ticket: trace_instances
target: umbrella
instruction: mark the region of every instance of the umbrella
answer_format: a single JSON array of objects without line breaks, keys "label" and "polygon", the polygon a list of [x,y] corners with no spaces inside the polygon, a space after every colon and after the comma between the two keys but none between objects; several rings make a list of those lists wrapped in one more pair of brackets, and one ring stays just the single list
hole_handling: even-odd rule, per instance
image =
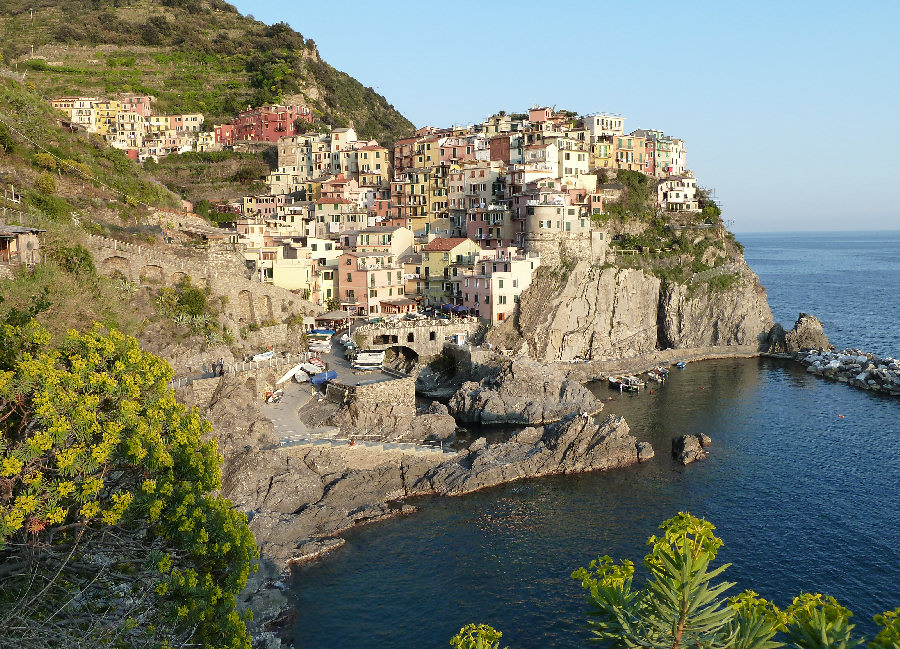
[{"label": "umbrella", "polygon": [[460,305],[459,305],[452,308],[452,311],[458,313],[462,313],[467,312],[469,311],[468,307]]},{"label": "umbrella", "polygon": [[446,303],[441,305],[441,310],[445,311],[449,311],[452,310],[454,305],[450,303]]}]

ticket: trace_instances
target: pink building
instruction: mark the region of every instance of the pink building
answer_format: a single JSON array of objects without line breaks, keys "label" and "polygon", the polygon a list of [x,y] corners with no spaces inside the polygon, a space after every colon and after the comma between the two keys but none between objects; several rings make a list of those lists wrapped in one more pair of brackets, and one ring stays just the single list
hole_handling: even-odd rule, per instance
[{"label": "pink building", "polygon": [[125,112],[132,112],[147,118],[152,115],[151,103],[154,101],[154,97],[147,95],[125,95],[120,98],[121,110]]},{"label": "pink building", "polygon": [[392,304],[404,298],[405,290],[404,270],[402,265],[394,254],[389,252],[364,252],[348,251],[340,256],[335,276],[341,308],[355,315],[376,315],[383,312],[382,302]]},{"label": "pink building", "polygon": [[235,141],[262,141],[275,142],[281,137],[299,134],[300,130],[296,126],[295,121],[311,123],[313,119],[312,111],[309,107],[294,106],[270,105],[240,112],[231,124],[235,127],[234,137]]},{"label": "pink building", "polygon": [[235,142],[235,126],[231,124],[224,124],[214,126],[215,142],[218,144],[228,146],[232,146]]},{"label": "pink building", "polygon": [[540,264],[540,257],[513,253],[509,249],[496,251],[496,257],[480,259],[474,264],[474,274],[461,276],[453,279],[454,294],[457,298],[457,303],[467,307],[470,313],[488,322],[501,322],[512,315],[517,307],[522,292],[530,286],[533,273]]},{"label": "pink building", "polygon": [[266,217],[273,217],[279,214],[283,209],[285,205],[286,196],[282,194],[280,195],[263,195],[245,196],[243,199],[243,214],[248,215],[260,215]]}]

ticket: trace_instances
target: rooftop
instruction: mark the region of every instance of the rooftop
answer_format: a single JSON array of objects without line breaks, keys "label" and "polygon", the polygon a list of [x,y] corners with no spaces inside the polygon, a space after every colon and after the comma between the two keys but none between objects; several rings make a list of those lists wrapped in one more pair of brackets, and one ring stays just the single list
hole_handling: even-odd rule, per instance
[{"label": "rooftop", "polygon": [[471,240],[461,237],[445,237],[434,239],[423,248],[424,251],[449,251],[461,244]]}]

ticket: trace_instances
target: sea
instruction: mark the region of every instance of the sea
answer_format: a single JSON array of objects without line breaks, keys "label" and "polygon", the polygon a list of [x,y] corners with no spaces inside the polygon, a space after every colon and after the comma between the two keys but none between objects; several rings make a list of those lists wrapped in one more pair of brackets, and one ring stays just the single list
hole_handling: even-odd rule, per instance
[{"label": "sea", "polygon": [[[286,635],[300,649],[443,647],[465,623],[487,623],[503,632],[501,645],[517,649],[584,647],[590,638],[583,592],[570,573],[601,555],[640,562],[647,550],[646,541],[662,522],[682,510],[709,519],[724,542],[718,560],[732,564],[722,576],[736,583],[730,593],[751,589],[783,606],[801,592],[827,592],[854,611],[859,631],[872,635],[874,614],[900,606],[900,401],[811,376],[797,363],[770,359],[733,359],[690,363],[655,390],[624,396],[600,384],[592,387],[611,413],[624,415],[637,439],[651,441],[657,456],[649,463],[608,472],[523,481],[460,497],[415,499],[416,514],[350,530],[346,545],[327,559],[294,570],[288,589],[298,614]],[[747,260],[764,284],[775,319],[789,329],[801,311],[817,315],[834,345],[900,357],[900,232],[739,234]],[[706,432],[714,442],[708,459],[682,468],[669,457],[672,436]]]}]

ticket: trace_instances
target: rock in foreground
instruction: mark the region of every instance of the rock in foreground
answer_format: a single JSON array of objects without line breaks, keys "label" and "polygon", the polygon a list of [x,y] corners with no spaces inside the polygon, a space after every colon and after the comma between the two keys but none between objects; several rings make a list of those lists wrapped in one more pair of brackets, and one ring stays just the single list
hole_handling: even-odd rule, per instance
[{"label": "rock in foreground", "polygon": [[573,412],[593,414],[601,410],[603,406],[590,391],[577,381],[568,379],[554,367],[528,358],[520,358],[508,363],[495,377],[482,379],[479,383],[467,382],[452,396],[449,405],[450,413],[459,421],[468,423],[540,425],[557,421]]},{"label": "rock in foreground", "polygon": [[573,413],[556,423],[544,428],[527,428],[505,442],[486,446],[480,439],[455,459],[435,467],[426,473],[410,488],[410,494],[427,493],[458,495],[517,480],[555,474],[576,473],[627,466],[653,457],[647,443],[639,443],[631,434],[624,418],[611,416],[599,425],[592,418]]}]

